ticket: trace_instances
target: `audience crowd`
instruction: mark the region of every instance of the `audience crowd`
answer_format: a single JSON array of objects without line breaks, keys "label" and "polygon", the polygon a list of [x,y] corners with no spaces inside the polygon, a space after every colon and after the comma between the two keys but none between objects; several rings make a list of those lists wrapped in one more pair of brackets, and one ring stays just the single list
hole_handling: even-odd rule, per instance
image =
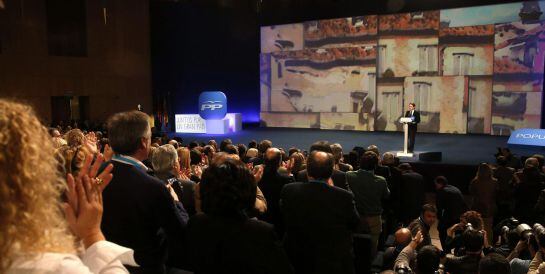
[{"label": "audience crowd", "polygon": [[392,153],[380,153],[378,146],[356,147],[346,153],[340,144],[319,140],[308,148],[282,148],[267,140],[236,144],[229,139],[202,143],[152,134],[147,115],[139,110],[113,114],[101,130],[89,131],[60,126],[48,129],[42,126],[30,106],[0,98],[0,237],[0,273],[377,273],[517,273],[545,273],[545,191],[545,156],[535,155],[522,160],[505,148],[498,150],[495,163],[481,163],[467,189],[462,189],[444,176],[433,178],[435,193],[428,193],[424,177],[408,163],[403,163]]}]

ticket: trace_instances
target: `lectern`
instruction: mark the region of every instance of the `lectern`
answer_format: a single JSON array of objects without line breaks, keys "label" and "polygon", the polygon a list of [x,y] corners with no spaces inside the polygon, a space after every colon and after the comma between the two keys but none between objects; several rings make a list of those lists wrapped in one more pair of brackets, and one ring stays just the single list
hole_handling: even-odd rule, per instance
[{"label": "lectern", "polygon": [[409,117],[403,117],[398,121],[401,123],[403,123],[404,135],[404,147],[403,152],[398,152],[397,155],[399,157],[412,157],[413,155],[413,153],[409,153],[408,150],[408,124],[413,122],[413,118]]}]

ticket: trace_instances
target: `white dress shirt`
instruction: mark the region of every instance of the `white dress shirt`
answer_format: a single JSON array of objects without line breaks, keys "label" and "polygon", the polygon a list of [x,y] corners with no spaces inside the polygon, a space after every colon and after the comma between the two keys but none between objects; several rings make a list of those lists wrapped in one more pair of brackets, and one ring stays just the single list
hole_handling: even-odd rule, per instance
[{"label": "white dress shirt", "polygon": [[44,253],[32,256],[22,256],[14,261],[8,270],[7,274],[79,274],[86,274],[95,273],[106,274],[129,273],[123,264],[134,266],[138,266],[134,260],[134,250],[106,241],[99,241],[89,247],[80,258],[74,254],[52,253]]}]

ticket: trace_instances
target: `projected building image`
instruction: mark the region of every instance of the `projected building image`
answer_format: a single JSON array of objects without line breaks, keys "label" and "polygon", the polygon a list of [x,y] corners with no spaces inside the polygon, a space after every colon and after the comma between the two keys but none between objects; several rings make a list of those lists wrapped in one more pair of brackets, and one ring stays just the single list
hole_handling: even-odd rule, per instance
[{"label": "projected building image", "polygon": [[[545,7],[544,0],[448,10],[417,12],[377,16],[373,15],[303,22],[298,24],[262,27],[261,86],[261,125],[275,127],[309,127],[327,129],[371,131],[400,131],[402,127],[397,120],[405,113],[408,103],[415,102],[423,117],[418,132],[466,134],[470,133],[500,135],[509,135],[514,129],[528,127],[539,128],[542,96],[545,38],[542,8]],[[476,18],[474,14],[488,14]]]}]

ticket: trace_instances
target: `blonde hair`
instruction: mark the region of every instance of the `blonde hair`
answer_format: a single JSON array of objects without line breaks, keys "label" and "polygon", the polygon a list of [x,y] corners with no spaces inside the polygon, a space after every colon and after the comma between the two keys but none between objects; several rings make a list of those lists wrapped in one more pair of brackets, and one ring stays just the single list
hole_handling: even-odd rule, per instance
[{"label": "blonde hair", "polygon": [[77,129],[72,129],[66,133],[66,138],[68,146],[73,147],[79,147],[79,146],[83,145],[85,137],[85,136],[81,130]]},{"label": "blonde hair", "polygon": [[66,145],[67,145],[66,139],[65,141],[62,137],[53,137],[52,140],[53,144],[55,148],[60,148]]},{"label": "blonde hair", "polygon": [[58,169],[58,162],[54,156],[55,149],[46,128],[41,124],[30,106],[0,98],[0,167],[0,234],[0,273],[5,273],[15,259],[22,254],[31,255],[46,252],[75,253],[74,239],[69,233],[68,227],[61,208],[61,196],[67,187],[65,181]]},{"label": "blonde hair", "polygon": [[184,147],[181,147],[177,149],[178,157],[180,164],[180,168],[183,169],[183,168],[188,169],[190,168],[190,151],[188,148]]},{"label": "blonde hair", "polygon": [[63,168],[64,174],[70,173],[74,175],[77,175],[84,163],[85,157],[89,153],[84,146],[72,147],[65,145],[58,149],[57,152],[62,158],[64,164]]}]

